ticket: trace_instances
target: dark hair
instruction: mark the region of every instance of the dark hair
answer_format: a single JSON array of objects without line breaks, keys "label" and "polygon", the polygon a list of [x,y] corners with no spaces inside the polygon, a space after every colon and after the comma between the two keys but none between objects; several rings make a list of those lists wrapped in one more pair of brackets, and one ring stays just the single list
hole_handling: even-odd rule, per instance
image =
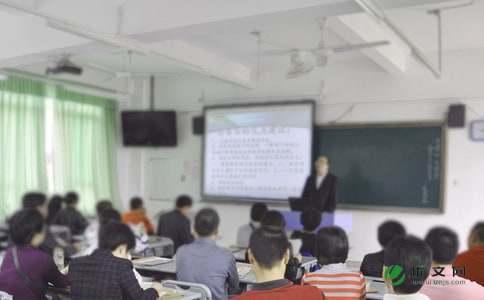
[{"label": "dark hair", "polygon": [[459,247],[459,242],[457,234],[453,231],[445,227],[435,227],[430,230],[427,234],[425,238],[425,242],[429,245],[432,251],[433,261],[440,264],[448,264],[452,263],[455,259],[457,255]]},{"label": "dark hair", "polygon": [[99,235],[99,248],[108,250],[112,251],[122,245],[127,245],[128,251],[135,247],[135,237],[132,231],[129,226],[118,222],[111,222],[100,228]]},{"label": "dark hair", "polygon": [[112,222],[121,222],[121,214],[116,210],[111,208],[107,208],[107,209],[102,210],[99,216],[99,222],[100,226],[103,226],[108,224]]},{"label": "dark hair", "polygon": [[303,226],[304,230],[312,232],[316,230],[319,226],[321,223],[322,219],[321,212],[311,208],[308,208],[301,213],[300,217],[300,221]]},{"label": "dark hair", "polygon": [[288,239],[284,231],[276,228],[268,227],[262,227],[252,232],[249,243],[249,248],[254,258],[261,267],[268,269],[273,268],[276,263],[281,261],[290,246]]},{"label": "dark hair", "polygon": [[130,201],[130,209],[132,210],[141,209],[139,208],[143,207],[143,200],[139,197],[133,197]]},{"label": "dark hair", "polygon": [[29,208],[18,211],[9,221],[10,229],[10,236],[13,243],[18,246],[21,246],[30,244],[35,234],[41,233],[43,229],[44,225],[44,221],[43,217],[38,210],[32,208]]},{"label": "dark hair", "polygon": [[192,207],[193,203],[192,199],[190,196],[186,195],[180,195],[176,200],[176,208],[179,209],[186,207]]},{"label": "dark hair", "polygon": [[65,196],[65,202],[68,206],[77,204],[79,200],[79,196],[76,192],[70,191]]},{"label": "dark hair", "polygon": [[215,210],[210,208],[204,208],[199,211],[196,215],[195,220],[195,226],[194,224],[195,232],[201,237],[207,237],[214,234],[217,230],[220,222],[220,218]]},{"label": "dark hair", "polygon": [[47,224],[51,224],[59,211],[62,209],[62,205],[64,201],[63,197],[59,195],[55,195],[51,197],[51,198],[48,205],[48,209]]},{"label": "dark hair", "polygon": [[320,265],[327,265],[337,263],[345,263],[348,257],[349,248],[349,244],[347,236],[345,232],[342,228],[336,226],[327,227],[321,228],[318,232],[316,236],[316,244],[315,248],[316,256]]},{"label": "dark hair", "polygon": [[432,251],[428,245],[422,240],[416,237],[407,235],[408,236],[399,236],[393,239],[387,246],[384,253],[384,265],[389,268],[390,274],[392,268],[402,268],[402,273],[397,275],[395,278],[391,277],[393,283],[403,279],[403,282],[399,284],[393,284],[394,291],[399,294],[412,294],[418,292],[423,285],[429,274],[432,261]]},{"label": "dark hair", "polygon": [[102,200],[98,202],[97,201],[96,208],[96,212],[99,217],[101,213],[104,210],[108,209],[112,209],[113,207],[112,202],[108,200]]},{"label": "dark hair", "polygon": [[268,210],[264,215],[261,221],[261,226],[268,226],[278,228],[282,230],[285,230],[286,223],[284,218],[282,214],[278,211],[274,210]]},{"label": "dark hair", "polygon": [[31,192],[24,194],[24,195],[22,199],[22,206],[25,210],[27,208],[31,208],[35,209],[45,204],[47,200],[47,196],[43,193],[37,192]]},{"label": "dark hair", "polygon": [[480,222],[475,225],[474,226],[471,231],[471,235],[472,235],[476,238],[478,242],[483,243],[484,243],[484,222]]},{"label": "dark hair", "polygon": [[385,248],[391,240],[397,236],[402,236],[406,234],[406,230],[405,228],[400,222],[392,220],[388,220],[381,224],[378,228],[378,240],[380,244],[383,248]]},{"label": "dark hair", "polygon": [[252,205],[250,214],[251,218],[252,221],[257,222],[261,222],[261,221],[268,209],[267,205],[263,203],[256,203]]}]

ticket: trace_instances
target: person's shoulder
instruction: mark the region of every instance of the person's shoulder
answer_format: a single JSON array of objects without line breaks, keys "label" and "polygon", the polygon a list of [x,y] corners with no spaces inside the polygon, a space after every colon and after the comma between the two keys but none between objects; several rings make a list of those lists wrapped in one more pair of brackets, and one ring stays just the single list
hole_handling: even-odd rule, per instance
[{"label": "person's shoulder", "polygon": [[384,252],[383,250],[381,251],[375,252],[366,254],[363,259],[364,260],[373,260],[384,256]]},{"label": "person's shoulder", "polygon": [[290,288],[288,288],[292,290],[292,294],[297,294],[301,296],[301,299],[324,299],[322,294],[318,288],[313,286],[305,285],[295,285],[291,287]]}]

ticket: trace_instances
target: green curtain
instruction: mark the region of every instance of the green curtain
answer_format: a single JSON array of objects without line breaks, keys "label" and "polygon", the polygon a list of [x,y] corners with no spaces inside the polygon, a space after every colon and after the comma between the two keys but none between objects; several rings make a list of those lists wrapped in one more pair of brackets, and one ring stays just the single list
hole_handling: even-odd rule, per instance
[{"label": "green curtain", "polygon": [[101,199],[107,199],[112,201],[117,205],[118,201],[115,157],[116,117],[115,103],[111,100],[67,90],[57,86],[54,104],[54,191],[59,192],[65,192],[71,190],[77,191],[82,197],[78,207],[84,212],[90,214],[94,213],[96,202]]},{"label": "green curtain", "polygon": [[30,190],[47,191],[45,144],[45,108],[45,85],[40,82],[10,76],[8,80],[0,81],[0,217],[6,217],[20,207],[20,199],[25,192]]}]

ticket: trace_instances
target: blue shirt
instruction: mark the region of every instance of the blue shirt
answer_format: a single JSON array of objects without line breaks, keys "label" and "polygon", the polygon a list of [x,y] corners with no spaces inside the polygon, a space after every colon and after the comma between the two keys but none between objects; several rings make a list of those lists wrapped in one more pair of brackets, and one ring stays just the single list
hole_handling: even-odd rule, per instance
[{"label": "blue shirt", "polygon": [[228,290],[236,292],[239,287],[239,279],[237,271],[235,259],[231,252],[222,248],[218,247],[214,241],[210,239],[198,239],[192,243],[179,248],[176,254],[176,258],[177,280],[198,283],[206,285],[211,291],[213,300],[224,300],[228,299]]}]

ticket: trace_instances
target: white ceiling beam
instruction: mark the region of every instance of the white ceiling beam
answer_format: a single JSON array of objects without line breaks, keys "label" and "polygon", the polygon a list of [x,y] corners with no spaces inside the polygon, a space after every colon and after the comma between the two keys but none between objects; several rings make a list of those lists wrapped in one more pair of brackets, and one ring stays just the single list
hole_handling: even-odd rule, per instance
[{"label": "white ceiling beam", "polygon": [[330,19],[329,24],[331,29],[343,39],[350,44],[355,44],[386,40],[390,42],[390,45],[363,50],[364,54],[389,73],[394,74],[402,73],[406,72],[409,58],[411,54],[409,47],[402,42],[399,37],[392,32],[388,30],[373,18],[363,12],[358,14],[346,15]]}]

